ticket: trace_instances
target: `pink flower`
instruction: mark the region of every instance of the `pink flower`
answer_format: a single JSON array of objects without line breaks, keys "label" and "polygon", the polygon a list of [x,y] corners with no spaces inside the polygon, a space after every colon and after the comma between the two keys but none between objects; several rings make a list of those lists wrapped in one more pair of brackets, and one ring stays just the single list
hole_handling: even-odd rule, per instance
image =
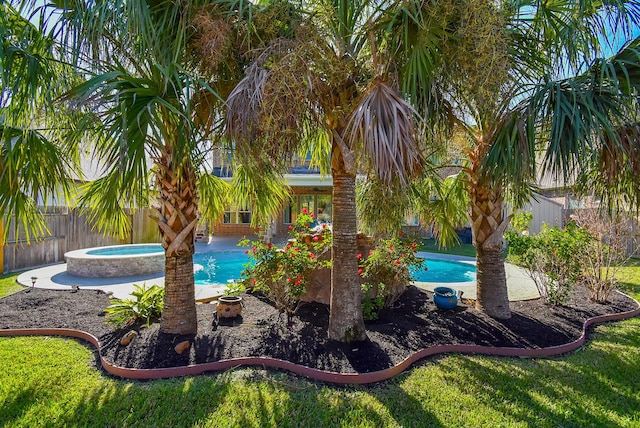
[{"label": "pink flower", "polygon": [[401,263],[401,261],[400,260],[396,260],[394,263],[397,265],[400,265]]},{"label": "pink flower", "polygon": [[293,281],[292,278],[287,278],[287,282],[290,283]]},{"label": "pink flower", "polygon": [[356,257],[358,258],[356,259],[361,259],[362,258],[362,254],[360,253],[358,253]]},{"label": "pink flower", "polygon": [[309,257],[310,259],[314,259],[315,258],[315,254],[311,253],[310,252]]},{"label": "pink flower", "polygon": [[311,213],[310,216],[312,218],[314,218],[314,213]]},{"label": "pink flower", "polygon": [[309,212],[307,208],[303,208],[302,210],[302,214],[308,214],[308,212]]},{"label": "pink flower", "polygon": [[296,280],[295,284],[297,285],[301,285],[301,281],[300,280]]},{"label": "pink flower", "polygon": [[293,225],[289,225],[288,228],[288,230],[293,230]]},{"label": "pink flower", "polygon": [[300,280],[302,279],[302,275],[297,275],[297,279],[301,279]]},{"label": "pink flower", "polygon": [[317,241],[315,242],[319,241],[319,236],[314,236],[313,239],[313,241]]},{"label": "pink flower", "polygon": [[358,275],[362,275],[363,271],[362,267],[361,269],[360,267],[358,270]]},{"label": "pink flower", "polygon": [[244,253],[247,254],[249,253],[249,250],[245,250]]},{"label": "pink flower", "polygon": [[370,250],[369,251],[369,255],[373,255],[374,254],[374,250],[372,249]]},{"label": "pink flower", "polygon": [[257,282],[256,278],[255,280],[254,278],[252,281],[253,284],[256,284]]}]

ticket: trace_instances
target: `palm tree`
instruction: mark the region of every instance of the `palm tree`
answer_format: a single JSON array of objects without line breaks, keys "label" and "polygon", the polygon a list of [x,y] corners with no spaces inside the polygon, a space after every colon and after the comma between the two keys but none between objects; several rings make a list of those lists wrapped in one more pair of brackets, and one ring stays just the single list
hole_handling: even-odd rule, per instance
[{"label": "palm tree", "polygon": [[282,166],[295,152],[311,150],[319,164],[330,153],[328,168],[333,179],[333,238],[329,338],[341,341],[363,340],[366,335],[362,316],[356,241],[357,230],[355,183],[357,172],[368,172],[386,185],[406,185],[421,169],[417,138],[419,127],[416,112],[401,96],[395,84],[392,56],[378,39],[385,33],[373,24],[382,14],[368,1],[322,1],[302,3],[303,10],[294,11],[291,4],[276,2],[277,6],[293,12],[286,24],[290,30],[286,37],[277,39],[258,52],[242,80],[229,95],[226,121],[228,137],[236,144],[236,155],[249,162],[258,152],[262,164]]},{"label": "palm tree", "polygon": [[[608,3],[562,0],[554,2],[496,2],[488,0],[444,0],[431,2],[406,4],[390,10],[390,27],[395,28],[397,36],[394,43],[405,60],[399,77],[407,96],[445,135],[464,140],[467,162],[463,170],[470,202],[469,215],[477,257],[477,308],[496,318],[510,318],[510,314],[502,249],[502,236],[512,217],[506,213],[505,200],[510,199],[516,208],[529,198],[536,182],[539,167],[567,178],[600,148],[606,146],[626,160],[630,155],[630,139],[621,137],[620,127],[638,121],[635,117],[640,60],[639,39],[626,43],[617,54],[607,59],[601,58],[611,47],[608,43],[613,35],[629,40],[632,28],[637,28],[640,12],[637,2],[621,0]],[[416,64],[429,64],[424,74],[417,74]],[[621,185],[614,189],[623,192],[630,189]]]},{"label": "palm tree", "polygon": [[77,151],[70,140],[64,138],[65,132],[64,120],[68,115],[59,114],[55,121],[59,127],[56,133],[52,128],[55,115],[50,109],[53,100],[64,92],[64,81],[71,78],[69,69],[60,64],[49,62],[54,53],[54,40],[38,31],[35,25],[21,15],[19,11],[5,1],[0,6],[0,62],[3,71],[0,75],[0,229],[4,228],[1,221],[7,218],[17,237],[20,230],[27,241],[44,236],[48,231],[41,207],[53,203],[55,195],[68,193],[72,176],[76,172],[74,155]]},{"label": "palm tree", "polygon": [[[125,209],[148,206],[152,189],[157,195],[157,220],[166,257],[165,278],[165,302],[160,331],[172,334],[195,334],[197,329],[193,271],[194,231],[200,217],[217,218],[224,207],[227,185],[203,171],[215,119],[210,106],[217,95],[194,57],[191,43],[195,43],[195,29],[190,25],[206,2],[148,2],[144,0],[124,1],[113,0],[104,2],[80,2],[62,1],[36,9],[41,13],[40,28],[21,22],[49,44],[43,67],[59,64],[72,71],[73,79],[59,79],[60,73],[50,73],[57,80],[67,83],[63,97],[46,99],[47,114],[59,121],[63,112],[69,111],[75,115],[64,135],[76,150],[81,144],[88,145],[102,167],[102,177],[86,185],[79,197],[79,204],[89,210],[90,218],[101,230],[122,232],[131,227]],[[37,88],[36,95],[46,94],[50,78],[37,69],[26,76],[14,61],[4,63],[9,82],[18,87],[23,80],[42,78],[31,87]],[[40,147],[51,145],[62,160],[61,147],[51,142],[51,137],[62,134],[60,127],[52,127],[42,137]],[[13,104],[24,98],[34,102],[33,93],[8,93]],[[37,177],[27,168],[16,177],[39,184]],[[42,174],[52,172],[51,182],[59,182],[63,178],[57,169],[43,170]],[[19,201],[13,203],[13,212],[19,212]],[[4,129],[4,141],[11,137],[11,132]],[[54,156],[48,163],[65,163]],[[21,164],[8,165],[7,173]],[[22,7],[34,6],[27,0]],[[44,151],[33,156],[47,155]],[[8,173],[2,178],[12,179]]]}]

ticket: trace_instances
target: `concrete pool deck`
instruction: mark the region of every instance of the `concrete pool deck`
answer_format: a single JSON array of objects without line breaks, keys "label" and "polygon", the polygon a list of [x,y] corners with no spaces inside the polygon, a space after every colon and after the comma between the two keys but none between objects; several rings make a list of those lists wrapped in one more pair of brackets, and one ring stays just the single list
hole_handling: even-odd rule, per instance
[{"label": "concrete pool deck", "polygon": [[[138,276],[107,278],[86,278],[74,276],[67,273],[67,263],[61,263],[41,267],[24,272],[18,276],[17,281],[25,287],[31,287],[32,283],[31,277],[36,277],[35,287],[40,288],[70,290],[72,286],[77,286],[81,289],[101,290],[121,299],[129,297],[134,288],[134,284],[160,285],[164,287],[164,277],[163,273]],[[537,299],[539,294],[532,280],[527,276],[525,271],[513,265],[506,264],[508,293],[510,301]],[[196,243],[196,253],[205,253],[224,250],[242,250],[236,245],[239,237],[214,237],[207,243]],[[461,283],[432,283],[416,282],[416,286],[430,291],[439,286],[445,286],[459,290],[463,292],[463,298],[476,299],[476,285],[475,281]],[[223,285],[195,286],[196,301],[205,302],[213,300],[222,295],[226,287]],[[419,252],[417,256],[452,261],[474,264],[475,258],[445,254]]]}]

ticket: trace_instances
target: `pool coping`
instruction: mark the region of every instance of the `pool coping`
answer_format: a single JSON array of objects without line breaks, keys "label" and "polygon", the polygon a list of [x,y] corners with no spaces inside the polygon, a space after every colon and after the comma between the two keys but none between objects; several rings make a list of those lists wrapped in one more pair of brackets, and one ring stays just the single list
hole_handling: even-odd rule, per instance
[{"label": "pool coping", "polygon": [[579,338],[566,344],[543,348],[530,348],[496,347],[476,345],[440,345],[422,349],[410,355],[398,364],[387,369],[366,373],[341,373],[325,371],[300,365],[284,360],[267,357],[244,357],[178,367],[147,369],[136,369],[119,366],[110,363],[102,356],[100,342],[96,337],[84,331],[72,329],[43,328],[33,329],[8,329],[0,330],[0,336],[59,336],[82,339],[88,342],[96,349],[102,367],[107,373],[124,379],[151,380],[197,375],[225,370],[243,366],[257,366],[285,370],[318,381],[339,384],[367,384],[385,381],[403,372],[416,362],[430,356],[447,353],[476,354],[489,356],[546,358],[568,353],[576,350],[586,344],[588,328],[593,324],[626,319],[640,315],[640,302],[617,290],[615,291],[633,300],[636,304],[636,309],[620,313],[603,315],[589,318],[583,323],[582,333]]}]

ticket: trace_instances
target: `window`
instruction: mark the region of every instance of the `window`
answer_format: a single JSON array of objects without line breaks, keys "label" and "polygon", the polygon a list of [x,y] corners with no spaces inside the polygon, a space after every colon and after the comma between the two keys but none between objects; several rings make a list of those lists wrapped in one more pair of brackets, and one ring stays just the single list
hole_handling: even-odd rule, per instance
[{"label": "window", "polygon": [[300,198],[300,212],[305,209],[307,209],[309,213],[315,213],[315,195],[301,195]]},{"label": "window", "polygon": [[413,214],[408,214],[407,216],[406,214],[404,219],[403,224],[407,226],[419,226],[419,218],[417,215]]},{"label": "window", "polygon": [[294,222],[298,211],[298,197],[293,195],[285,207],[283,215],[283,224],[290,224]]},{"label": "window", "polygon": [[331,222],[332,216],[332,197],[329,195],[317,195],[317,220],[324,223]]},{"label": "window", "polygon": [[224,212],[223,221],[224,224],[247,224],[251,223],[251,212],[250,207],[244,207],[240,208],[232,207]]},{"label": "window", "polygon": [[332,210],[332,199],[331,195],[304,195],[296,196],[292,196],[287,205],[285,205],[283,213],[283,224],[290,224],[295,221],[298,213],[305,209],[310,213],[313,213],[315,217],[320,223],[331,222]]}]

